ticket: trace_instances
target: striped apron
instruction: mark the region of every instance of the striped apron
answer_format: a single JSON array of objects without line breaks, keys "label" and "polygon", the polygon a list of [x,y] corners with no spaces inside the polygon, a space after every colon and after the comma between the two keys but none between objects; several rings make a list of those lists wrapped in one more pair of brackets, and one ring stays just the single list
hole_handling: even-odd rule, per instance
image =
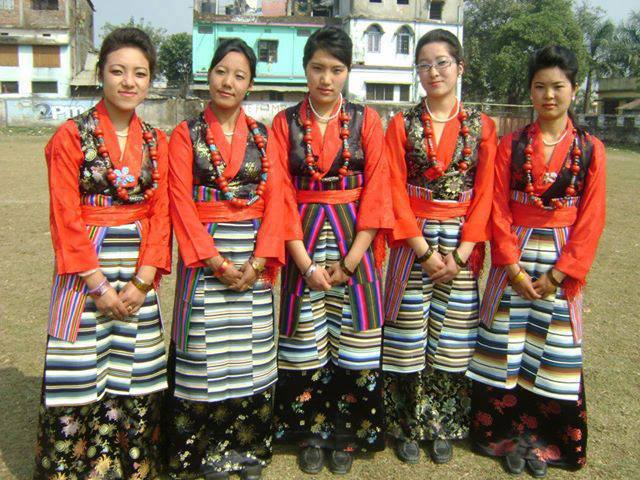
[{"label": "striped apron", "polygon": [[[123,321],[104,316],[97,309],[91,297],[87,296],[80,315],[76,341],[69,341],[49,335],[45,360],[44,385],[45,403],[47,407],[81,405],[98,401],[107,393],[118,395],[144,395],[167,388],[165,351],[158,299],[155,290],[150,290],[140,310]],[[135,274],[140,244],[140,230],[137,223],[118,226],[101,227],[99,255],[100,268],[115,289],[119,292]]]},{"label": "striped apron", "polygon": [[[504,267],[491,267],[481,310],[481,323],[476,350],[466,375],[476,381],[501,388],[511,389],[518,385],[532,392],[546,397],[574,401],[578,400],[581,385],[582,369],[582,347],[581,296],[568,300],[562,286],[553,294],[539,300],[531,301],[521,298],[511,287]],[[552,269],[570,235],[570,227],[551,227],[539,228],[516,226],[514,232],[518,238],[521,252],[520,264],[533,279]],[[519,203],[529,203],[528,195],[514,190],[510,200]],[[573,197],[568,206],[577,207],[578,197]]]}]

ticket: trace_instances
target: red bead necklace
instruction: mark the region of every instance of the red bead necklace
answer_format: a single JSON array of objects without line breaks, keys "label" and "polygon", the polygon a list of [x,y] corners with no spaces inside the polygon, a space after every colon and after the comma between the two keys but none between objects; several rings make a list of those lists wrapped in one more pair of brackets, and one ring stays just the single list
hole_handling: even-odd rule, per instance
[{"label": "red bead necklace", "polygon": [[577,142],[578,138],[576,129],[574,127],[573,132],[574,137],[571,150],[572,160],[570,168],[571,172],[570,184],[565,188],[565,197],[562,199],[555,198],[551,200],[551,206],[545,206],[542,199],[538,196],[533,194],[534,190],[534,178],[532,172],[533,167],[531,159],[534,150],[532,145],[533,141],[533,135],[529,132],[527,145],[524,150],[525,156],[525,161],[522,166],[526,183],[524,192],[530,195],[533,203],[538,207],[544,209],[555,209],[563,207],[566,203],[567,199],[576,195],[577,191],[576,189],[577,177],[581,169],[581,162],[582,152],[579,147]]},{"label": "red bead necklace", "polygon": [[266,190],[266,185],[270,163],[267,159],[265,140],[261,134],[257,122],[252,118],[246,115],[246,123],[252,135],[255,144],[259,151],[261,162],[261,169],[260,180],[254,195],[248,200],[238,198],[229,190],[228,180],[224,177],[222,168],[225,164],[218,148],[215,144],[213,134],[207,124],[205,139],[210,151],[210,157],[215,173],[214,179],[218,187],[222,192],[225,199],[231,202],[232,205],[239,208],[251,205],[260,199]]},{"label": "red bead necklace", "polygon": [[[440,177],[445,173],[442,167],[437,161],[437,159],[431,116],[428,112],[425,99],[423,102],[423,107],[421,117],[425,139],[425,147],[428,160],[428,166],[423,175],[431,181]],[[472,154],[472,150],[468,145],[468,141],[470,133],[469,129],[466,123],[468,116],[467,112],[461,106],[458,118],[461,124],[460,133],[463,139],[463,147],[462,151],[463,157],[457,164],[458,172],[465,174],[469,167],[469,159]]]},{"label": "red bead necklace", "polygon": [[104,133],[99,124],[99,117],[98,112],[94,110],[92,114],[94,121],[93,134],[98,146],[98,153],[104,160],[107,164],[107,177],[120,199],[126,202],[131,200],[136,201],[148,200],[152,198],[158,187],[158,183],[160,176],[157,163],[158,155],[155,138],[151,130],[143,123],[143,138],[148,148],[149,155],[152,163],[152,176],[153,184],[149,188],[145,189],[142,195],[137,194],[133,196],[129,193],[135,186],[135,179],[130,175],[128,175],[128,168],[114,169],[104,138]]},{"label": "red bead necklace", "polygon": [[[346,111],[346,102],[343,100],[340,107],[339,119],[341,126],[339,135],[343,145],[341,156],[343,163],[338,172],[340,178],[347,176],[349,171],[348,168],[351,157],[348,140],[350,136],[349,124],[350,118]],[[305,161],[308,170],[313,180],[317,181],[322,178],[316,159],[313,153],[312,144],[312,123],[311,119],[307,117],[302,123],[304,130],[304,134],[303,139],[305,143]],[[308,100],[307,113],[311,110],[310,100]]]}]

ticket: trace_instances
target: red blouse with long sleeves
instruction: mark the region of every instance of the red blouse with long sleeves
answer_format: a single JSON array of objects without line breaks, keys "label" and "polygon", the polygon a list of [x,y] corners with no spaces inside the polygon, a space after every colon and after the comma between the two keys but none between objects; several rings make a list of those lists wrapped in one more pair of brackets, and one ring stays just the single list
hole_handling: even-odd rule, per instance
[{"label": "red blouse with long sleeves", "polygon": [[[219,254],[213,239],[207,230],[204,222],[200,220],[193,197],[193,147],[187,123],[182,121],[173,131],[169,144],[170,169],[169,178],[170,187],[169,192],[174,231],[178,242],[181,258],[187,267],[195,267],[204,266],[204,261]],[[280,265],[284,263],[283,231],[284,225],[288,220],[284,214],[281,163],[278,157],[279,151],[271,131],[267,128],[267,158],[271,165],[268,175],[265,193],[255,206],[264,205],[264,211],[257,235],[254,255]],[[245,113],[241,110],[237,120],[231,144],[227,141],[220,124],[212,110],[208,106],[204,113],[205,120],[209,126],[213,135],[215,144],[226,164],[223,176],[230,182],[238,173],[244,160],[247,146],[247,139],[250,134]],[[243,208],[238,208],[239,215]]]},{"label": "red blouse with long sleeves", "polygon": [[[605,223],[606,175],[605,169],[606,161],[604,146],[600,140],[593,136],[588,136],[593,145],[593,152],[577,212],[576,219],[572,226],[568,242],[564,247],[554,267],[568,276],[580,281],[584,280],[592,264],[599,239]],[[492,261],[494,265],[501,266],[517,263],[521,254],[516,236],[513,232],[514,225],[510,197],[512,144],[515,136],[520,135],[520,130],[502,138],[497,151],[495,171],[495,193],[493,201],[492,224]],[[567,135],[555,148],[547,164],[545,158],[541,132],[538,123],[533,123],[532,130],[534,151],[532,157],[534,184],[534,195],[541,195],[553,184],[545,181],[545,173],[559,172],[573,143],[573,135]],[[537,209],[542,217],[554,215],[553,211],[549,211]],[[567,129],[574,127],[570,120]],[[531,222],[527,222],[529,226],[536,226]],[[544,226],[543,217],[540,225]]]},{"label": "red blouse with long sleeves", "polygon": [[[481,114],[481,138],[479,142],[477,154],[477,168],[474,181],[473,196],[466,213],[461,235],[461,241],[480,242],[488,240],[490,236],[489,217],[490,217],[493,192],[493,179],[494,161],[497,145],[496,129],[493,120],[484,114]],[[407,150],[407,135],[403,113],[401,112],[393,117],[386,131],[386,146],[390,160],[392,185],[393,206],[396,222],[391,238],[395,242],[422,235],[418,228],[415,215],[411,208],[407,188],[407,169],[405,157]],[[460,119],[456,116],[445,125],[440,139],[436,146],[438,159],[445,171],[452,162],[461,125]]]},{"label": "red blouse with long sleeves", "polygon": [[[388,162],[384,147],[384,132],[380,118],[376,111],[369,107],[365,107],[361,136],[361,143],[365,159],[364,174],[364,185],[359,201],[356,225],[356,231],[371,229],[391,229],[394,223],[391,200]],[[287,214],[292,215],[291,220],[287,222],[286,240],[302,240],[303,236],[300,218],[298,214],[296,195],[288,162],[290,147],[289,126],[287,122],[285,111],[280,111],[273,120],[273,133],[281,151],[280,156],[286,177],[285,188],[285,199]],[[314,115],[308,115],[306,101],[301,104],[301,117],[312,119],[312,138],[311,145],[314,153],[318,158],[318,167],[321,172],[329,171],[342,145],[339,135],[340,123],[337,117],[328,122],[323,137]]]},{"label": "red blouse with long sleeves", "polygon": [[[81,214],[81,194],[79,184],[79,171],[84,159],[79,132],[76,123],[69,119],[56,132],[45,147],[50,197],[50,227],[56,262],[56,270],[58,274],[78,273],[99,267],[98,256],[87,230],[87,224]],[[149,205],[147,237],[142,243],[138,264],[156,267],[161,275],[171,271],[171,229],[167,194],[168,154],[167,139],[165,133],[156,129],[158,157],[157,162],[160,177],[155,195],[149,200],[145,200]],[[120,169],[126,166],[134,177],[138,178],[142,168],[143,148],[142,123],[134,112],[130,121],[126,146],[122,155],[113,125],[102,100],[96,107],[99,123],[104,133],[104,140],[114,167]],[[109,209],[105,209],[105,215],[109,215]]]}]

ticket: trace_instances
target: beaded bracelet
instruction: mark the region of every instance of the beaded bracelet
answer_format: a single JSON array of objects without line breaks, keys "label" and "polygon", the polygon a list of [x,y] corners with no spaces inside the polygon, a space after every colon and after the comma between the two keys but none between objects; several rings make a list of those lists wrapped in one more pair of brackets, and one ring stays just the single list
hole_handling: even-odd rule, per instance
[{"label": "beaded bracelet", "polygon": [[421,264],[428,260],[435,252],[433,248],[429,246],[428,249],[423,255],[416,258],[416,262],[420,264]]},{"label": "beaded bracelet", "polygon": [[457,249],[452,252],[452,256],[454,260],[458,267],[462,268],[461,269],[466,267],[468,263],[468,260],[467,262],[463,262],[457,250]]},{"label": "beaded bracelet", "polygon": [[344,258],[341,258],[339,264],[340,267],[347,276],[352,277],[355,273],[355,271],[349,270],[348,267],[346,267]]}]

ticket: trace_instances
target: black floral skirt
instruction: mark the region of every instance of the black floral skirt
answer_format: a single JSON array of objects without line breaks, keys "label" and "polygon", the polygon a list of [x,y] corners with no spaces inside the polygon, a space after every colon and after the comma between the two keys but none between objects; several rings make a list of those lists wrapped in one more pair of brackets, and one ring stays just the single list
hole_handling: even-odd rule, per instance
[{"label": "black floral skirt", "polygon": [[340,368],[330,362],[322,368],[302,371],[279,370],[274,416],[276,441],[303,446],[315,446],[335,450],[369,452],[384,450],[384,415],[382,397],[382,375],[380,370],[349,370]]},{"label": "black floral skirt", "polygon": [[239,472],[244,467],[255,465],[266,466],[272,459],[272,433],[273,387],[254,395],[217,402],[199,402],[184,400],[174,397],[172,392],[167,393],[167,408],[165,413],[167,438],[166,442],[168,470],[170,478],[199,478],[208,473],[219,472]]},{"label": "black floral skirt", "polygon": [[41,480],[112,480],[119,479],[140,480],[157,478],[161,469],[161,414],[162,392],[139,396],[127,396],[106,394],[101,400],[87,405],[66,407],[45,407],[43,401],[40,408],[34,479]]},{"label": "black floral skirt", "polygon": [[437,439],[460,439],[468,437],[471,405],[471,383],[463,374],[440,371],[428,366],[420,372],[405,374],[384,372],[384,400],[388,434],[400,440],[429,441]]},{"label": "black floral skirt", "polygon": [[582,467],[586,461],[587,433],[587,420],[584,390],[582,387],[577,401],[565,401],[537,395],[519,386],[509,390],[488,386],[479,382],[473,382],[471,436],[475,448],[481,453],[491,456],[504,456],[517,449],[526,458],[537,458],[551,465],[575,469]]}]

